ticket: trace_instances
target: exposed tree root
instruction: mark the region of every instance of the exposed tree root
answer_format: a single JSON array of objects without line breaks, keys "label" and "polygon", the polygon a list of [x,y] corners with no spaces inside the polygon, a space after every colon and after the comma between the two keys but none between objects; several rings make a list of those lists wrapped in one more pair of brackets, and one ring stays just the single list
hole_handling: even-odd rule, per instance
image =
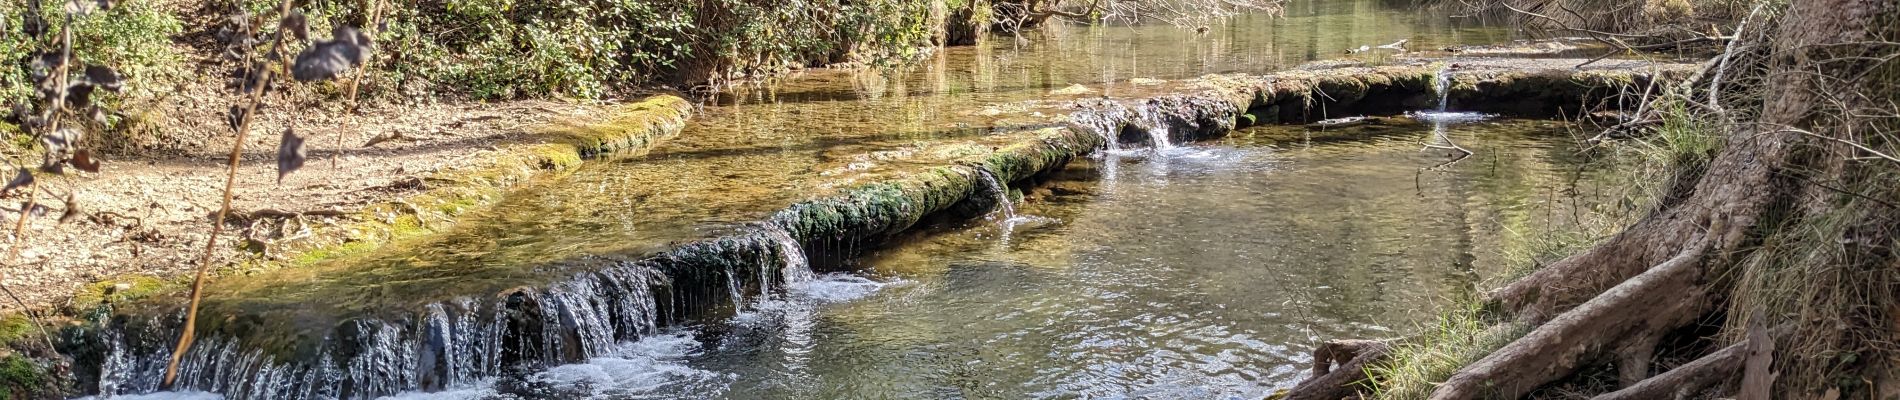
[{"label": "exposed tree root", "polygon": [[[1430,398],[1441,400],[1488,398],[1517,398],[1545,384],[1567,376],[1584,366],[1609,358],[1619,352],[1638,356],[1620,361],[1620,365],[1638,365],[1625,370],[1625,376],[1645,376],[1650,354],[1661,335],[1692,322],[1710,308],[1708,287],[1701,285],[1705,246],[1699,246],[1685,251],[1666,262],[1618,285],[1572,310],[1563,313],[1519,339],[1458,371],[1438,388]],[[1653,347],[1636,348],[1618,347],[1618,343],[1634,343]]]},{"label": "exposed tree root", "polygon": [[1682,248],[1688,235],[1656,234],[1651,232],[1677,232],[1672,226],[1682,223],[1681,218],[1674,215],[1663,215],[1645,219],[1603,244],[1546,266],[1489,294],[1489,301],[1495,309],[1514,315],[1520,320],[1532,324],[1539,324],[1595,297],[1606,290],[1644,272],[1647,268],[1667,260]]},{"label": "exposed tree root", "polygon": [[[1772,342],[1773,335],[1765,335],[1759,338],[1751,337],[1746,341],[1730,345],[1693,361],[1616,391],[1596,396],[1592,400],[1638,400],[1691,398],[1697,394],[1714,387],[1732,382],[1740,374],[1752,348],[1762,346],[1762,342]],[[1789,330],[1783,328],[1773,332],[1784,333]]]},{"label": "exposed tree root", "polygon": [[1313,351],[1313,375],[1284,394],[1281,400],[1334,400],[1356,396],[1356,384],[1367,380],[1366,367],[1387,358],[1390,348],[1390,342],[1379,340],[1334,340],[1322,344]]}]

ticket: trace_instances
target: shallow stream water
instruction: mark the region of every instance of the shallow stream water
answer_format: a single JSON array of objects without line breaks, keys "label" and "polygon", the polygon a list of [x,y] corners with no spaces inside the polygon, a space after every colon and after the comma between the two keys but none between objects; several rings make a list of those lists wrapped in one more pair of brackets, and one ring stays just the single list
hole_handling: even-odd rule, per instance
[{"label": "shallow stream water", "polygon": [[[726,93],[718,104],[701,108],[678,137],[661,143],[644,156],[587,165],[566,176],[543,180],[502,199],[497,207],[461,218],[452,230],[425,240],[388,246],[365,256],[222,282],[208,293],[210,308],[229,307],[306,323],[311,330],[335,325],[335,315],[418,308],[441,299],[440,293],[491,293],[565,276],[546,267],[582,255],[647,253],[676,243],[729,232],[795,202],[920,165],[941,165],[958,146],[987,145],[1021,139],[1028,129],[1050,125],[1049,118],[1023,109],[1044,102],[1099,96],[1131,96],[1152,88],[1131,79],[1180,79],[1218,73],[1277,71],[1315,60],[1347,57],[1346,49],[1410,38],[1409,49],[1434,49],[1457,44],[1495,43],[1511,38],[1503,28],[1464,24],[1371,0],[1307,0],[1290,2],[1285,16],[1241,15],[1204,33],[1168,25],[1087,27],[1057,26],[1022,43],[1001,36],[977,46],[950,48],[922,64],[895,71],[820,71]],[[1351,59],[1377,63],[1392,60],[1399,53],[1380,50],[1350,55]],[[1058,92],[1073,85],[1084,85],[1085,93]]]},{"label": "shallow stream water", "polygon": [[[396,395],[413,399],[560,398],[1257,398],[1296,381],[1312,343],[1328,338],[1397,336],[1507,270],[1534,234],[1563,230],[1599,199],[1580,198],[1578,187],[1600,180],[1602,172],[1573,166],[1564,128],[1551,122],[1478,120],[1440,126],[1407,124],[1342,135],[1285,127],[1255,128],[1212,142],[1119,150],[1074,163],[1039,186],[1010,188],[1008,211],[980,220],[929,226],[856,258],[816,266],[821,276],[768,295],[734,293],[737,317],[688,321],[599,352],[585,362],[454,383],[447,390]],[[1217,73],[1263,73],[1342,56],[1345,49],[1409,39],[1413,50],[1509,40],[1501,28],[1464,24],[1371,0],[1295,0],[1283,17],[1245,15],[1200,33],[1172,26],[1059,27],[1020,43],[1002,36],[985,45],[953,49],[901,71],[855,73],[824,71],[732,91],[698,112],[685,131],[642,156],[589,164],[572,173],[536,182],[431,238],[316,267],[223,280],[206,296],[209,311],[248,313],[289,326],[268,335],[324,334],[348,316],[428,307],[445,297],[546,284],[568,274],[549,264],[582,256],[640,254],[739,229],[789,204],[919,165],[943,164],[958,147],[1006,143],[1049,121],[1034,113],[1037,102],[1145,93],[1137,78],[1171,80]],[[1449,138],[1477,153],[1461,161],[1421,144]],[[1377,64],[1396,55],[1376,50],[1350,57]]]},{"label": "shallow stream water", "polygon": [[1609,172],[1577,166],[1563,126],[1542,121],[1481,121],[1449,125],[1446,134],[1477,154],[1445,166],[1454,154],[1420,147],[1435,138],[1430,125],[1391,128],[1336,141],[1307,141],[1305,131],[1275,127],[1240,132],[1228,139],[1158,151],[1128,150],[1074,165],[1024,196],[1011,220],[1004,216],[931,227],[773,299],[756,301],[735,318],[676,328],[621,347],[618,353],[508,381],[414,398],[584,397],[618,399],[669,398],[1258,398],[1298,381],[1313,343],[1331,338],[1400,336],[1428,320],[1449,302],[1508,272],[1539,235],[1576,230],[1575,218],[1605,200],[1581,195],[1615,179]]}]

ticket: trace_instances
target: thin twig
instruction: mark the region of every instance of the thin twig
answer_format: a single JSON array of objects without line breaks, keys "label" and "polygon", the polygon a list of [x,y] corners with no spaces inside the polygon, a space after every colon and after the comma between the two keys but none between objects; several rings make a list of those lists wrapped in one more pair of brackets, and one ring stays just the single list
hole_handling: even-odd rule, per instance
[{"label": "thin twig", "polygon": [[[1713,78],[1710,84],[1709,104],[1715,109],[1718,114],[1723,113],[1719,98],[1725,74],[1736,48],[1736,44],[1741,40],[1731,40],[1727,44],[1718,64]],[[1763,1],[1758,3],[1744,19],[1739,22],[1735,31],[1735,36],[1739,37],[1746,28],[1750,22],[1767,2]]]},{"label": "thin twig", "polygon": [[[365,64],[364,68],[359,68],[352,72],[352,77],[347,87],[347,96],[349,107],[348,114],[352,122],[356,121],[361,108],[358,97],[359,91],[359,84],[366,74],[368,68]],[[371,38],[375,37],[381,16],[383,2],[372,0],[371,15],[365,21],[366,25],[364,29]],[[333,170],[338,168],[340,155],[348,150],[344,143],[345,130],[338,130],[335,139],[336,151],[332,154],[331,161]],[[374,59],[374,52],[368,54],[368,58]],[[363,60],[367,64],[370,60]]]},{"label": "thin twig", "polygon": [[[272,68],[256,68],[258,76],[256,84],[251,89],[245,111],[240,120],[227,166],[227,178],[222,195],[221,209],[213,222],[211,235],[207,239],[206,246],[194,279],[184,327],[166,369],[162,386],[168,388],[175,382],[178,367],[184,354],[194,340],[195,322],[208,269],[212,263],[218,236],[222,233],[225,220],[230,211],[234,188],[243,147],[251,124],[258,107],[262,102],[265,89],[272,78]],[[286,35],[279,34],[273,41],[271,54],[279,55],[284,54],[283,39]],[[284,0],[280,7],[280,15],[289,16],[293,0]]]},{"label": "thin twig", "polygon": [[1849,140],[1819,134],[1806,130],[1784,125],[1779,131],[1786,132],[1793,132],[1816,138],[1832,141],[1848,145],[1873,155],[1879,158],[1898,163],[1900,163],[1900,159],[1872,148],[1860,143]]}]

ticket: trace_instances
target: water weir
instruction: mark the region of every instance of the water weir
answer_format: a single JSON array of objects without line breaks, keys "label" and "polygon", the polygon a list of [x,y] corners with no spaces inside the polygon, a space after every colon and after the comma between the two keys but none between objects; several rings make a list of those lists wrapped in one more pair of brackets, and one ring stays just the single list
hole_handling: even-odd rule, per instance
[{"label": "water weir", "polygon": [[[604,354],[616,343],[636,339],[669,325],[727,315],[813,276],[812,268],[836,264],[928,220],[973,218],[1009,205],[1008,187],[1028,184],[1078,158],[1113,147],[1158,146],[1217,138],[1238,127],[1272,123],[1295,123],[1346,115],[1399,112],[1430,107],[1432,100],[1457,101],[1462,109],[1531,116],[1573,111],[1578,104],[1616,103],[1620,86],[1684,75],[1690,66],[1609,61],[1592,70],[1573,70],[1574,61],[1548,60],[1541,63],[1462,61],[1453,69],[1440,64],[1300,70],[1264,75],[1211,76],[1148,88],[1150,95],[1064,102],[1053,107],[1055,126],[1015,132],[941,163],[904,169],[784,207],[769,217],[728,232],[646,253],[590,255],[535,267],[538,273],[556,278],[495,292],[440,293],[414,307],[353,311],[314,326],[306,321],[286,321],[269,310],[232,306],[201,319],[202,338],[189,351],[176,388],[216,392],[233,399],[367,399],[413,390],[429,391],[460,386],[515,371],[545,368]],[[167,355],[183,317],[168,297],[105,311],[95,326],[65,335],[64,351],[75,356],[82,387],[103,395],[158,392]]]}]

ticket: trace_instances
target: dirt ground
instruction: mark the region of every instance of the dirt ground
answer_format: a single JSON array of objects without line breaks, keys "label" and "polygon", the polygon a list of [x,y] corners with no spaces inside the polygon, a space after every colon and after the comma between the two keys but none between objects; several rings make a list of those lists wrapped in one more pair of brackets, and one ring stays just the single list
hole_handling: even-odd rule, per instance
[{"label": "dirt ground", "polygon": [[[20,301],[0,298],[0,311],[16,311],[22,302],[33,308],[58,307],[81,287],[114,276],[143,275],[185,280],[198,264],[220,201],[231,139],[222,122],[205,122],[171,121],[172,126],[193,126],[186,135],[224,136],[196,149],[156,153],[173,154],[148,158],[108,155],[99,173],[71,171],[63,176],[38,173],[38,217],[29,218],[20,240],[12,235],[26,199],[20,194],[0,201],[0,219],[6,231],[0,237],[10,251],[19,248],[0,280]],[[602,114],[609,104],[580,104],[543,101],[447,104],[378,108],[353,116],[332,111],[300,116],[293,129],[307,138],[308,164],[278,182],[274,155],[282,133],[291,121],[288,116],[261,114],[248,138],[238,172],[233,214],[280,211],[307,215],[301,219],[310,225],[333,224],[363,206],[393,201],[422,190],[425,175],[496,152],[499,144],[539,140],[538,129],[556,121],[584,120]],[[220,265],[264,255],[241,247],[250,227],[240,222],[231,224],[219,240],[214,263]],[[15,165],[35,165],[39,157],[34,154],[7,154]],[[68,194],[82,214],[61,224]],[[378,137],[397,137],[366,148],[366,143]]]}]

